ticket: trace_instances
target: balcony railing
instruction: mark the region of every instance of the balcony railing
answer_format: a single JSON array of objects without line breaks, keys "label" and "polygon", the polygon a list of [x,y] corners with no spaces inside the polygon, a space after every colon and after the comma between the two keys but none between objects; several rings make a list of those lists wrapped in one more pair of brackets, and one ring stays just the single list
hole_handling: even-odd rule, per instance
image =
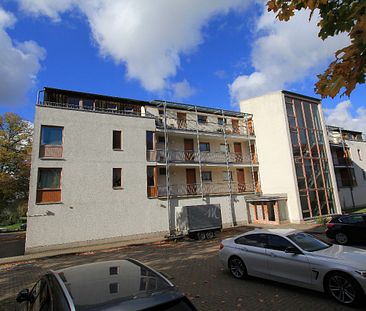
[{"label": "balcony railing", "polygon": [[61,145],[42,145],[40,146],[39,157],[42,158],[62,158],[63,154],[63,146]]},{"label": "balcony railing", "polygon": [[[201,157],[201,163],[210,163],[225,164],[227,160],[231,164],[245,164],[249,165],[252,163],[256,163],[256,159],[251,159],[250,154],[234,153],[228,153],[226,158],[226,152],[200,152],[200,156],[198,151],[169,150],[168,153],[168,161],[172,163],[199,163],[199,157]],[[165,152],[162,150],[147,150],[147,161],[154,161],[162,163],[166,162]]]},{"label": "balcony railing", "polygon": [[[169,195],[173,197],[187,196],[206,195],[227,195],[231,193],[235,194],[250,193],[255,192],[255,187],[251,184],[247,184],[241,183],[231,182],[231,186],[228,182],[222,183],[213,183],[203,183],[201,188],[201,184],[176,184],[170,185],[169,190]],[[151,188],[148,192],[149,197],[156,197],[155,193],[159,197],[167,197],[167,186],[158,186],[156,190],[152,191]]]},{"label": "balcony railing", "polygon": [[155,116],[150,113],[146,111],[144,107],[138,107],[127,109],[123,109],[123,105],[119,106],[116,104],[111,104],[110,107],[102,107],[97,104],[87,105],[70,103],[64,102],[65,103],[60,102],[45,101],[37,103],[42,106],[47,106],[66,109],[75,110],[91,111],[103,113],[122,115],[128,116],[145,117],[155,118]]},{"label": "balcony railing", "polygon": [[[195,132],[198,130],[200,132],[204,132],[216,134],[223,134],[224,132],[228,135],[242,135],[246,136],[250,135],[254,135],[253,125],[251,121],[241,120],[236,123],[223,125],[213,122],[197,123],[195,119],[179,119],[172,117],[166,117],[166,126],[167,130],[175,130]],[[156,127],[162,129],[164,128],[165,118],[162,116],[156,119]]]}]

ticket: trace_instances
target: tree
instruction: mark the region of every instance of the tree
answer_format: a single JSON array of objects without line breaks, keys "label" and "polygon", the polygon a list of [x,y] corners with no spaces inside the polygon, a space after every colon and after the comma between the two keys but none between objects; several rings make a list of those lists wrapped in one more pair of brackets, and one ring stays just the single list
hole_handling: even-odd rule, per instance
[{"label": "tree", "polygon": [[323,41],[327,38],[344,32],[348,33],[351,41],[350,45],[339,50],[335,54],[335,60],[328,67],[323,74],[318,75],[318,81],[315,86],[315,92],[319,94],[323,98],[329,96],[333,98],[345,87],[345,91],[340,95],[346,94],[348,97],[357,85],[365,82],[366,64],[366,0],[268,0],[267,5],[268,10],[277,13],[276,17],[280,20],[287,21],[294,15],[296,10],[307,9],[311,10],[309,19],[311,19],[315,10],[319,10],[320,20],[318,23],[320,30],[318,35]]},{"label": "tree", "polygon": [[24,121],[17,115],[13,113],[5,113],[2,117],[0,114],[0,220],[8,220],[11,218],[22,216],[21,214],[25,212],[26,202],[28,197],[30,169],[30,163],[32,143],[33,127],[30,122]]}]

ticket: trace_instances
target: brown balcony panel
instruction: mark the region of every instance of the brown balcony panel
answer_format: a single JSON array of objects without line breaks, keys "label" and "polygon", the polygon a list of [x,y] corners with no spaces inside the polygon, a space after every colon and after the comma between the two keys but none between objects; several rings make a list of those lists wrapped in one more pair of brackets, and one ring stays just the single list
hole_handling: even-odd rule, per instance
[{"label": "brown balcony panel", "polygon": [[148,186],[147,189],[147,194],[149,198],[156,198],[158,195],[158,187],[154,186]]},{"label": "brown balcony panel", "polygon": [[37,195],[36,202],[39,203],[54,203],[61,202],[61,189],[40,189],[42,190],[37,190]]},{"label": "brown balcony panel", "polygon": [[43,158],[62,158],[63,154],[63,146],[55,145],[41,145],[40,148],[40,157]]}]

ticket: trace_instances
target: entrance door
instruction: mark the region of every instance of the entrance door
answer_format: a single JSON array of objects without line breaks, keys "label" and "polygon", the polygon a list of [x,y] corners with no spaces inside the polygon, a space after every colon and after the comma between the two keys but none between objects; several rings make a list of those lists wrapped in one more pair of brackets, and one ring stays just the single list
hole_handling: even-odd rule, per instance
[{"label": "entrance door", "polygon": [[196,174],[195,169],[186,169],[186,180],[187,194],[196,194],[197,191],[196,186]]},{"label": "entrance door", "polygon": [[244,192],[245,192],[245,180],[244,169],[237,169],[237,177],[238,187],[238,191],[239,193]]},{"label": "entrance door", "polygon": [[194,143],[193,139],[184,139],[184,157],[186,161],[194,161]]},{"label": "entrance door", "polygon": [[239,120],[232,119],[232,123],[233,133],[238,134],[240,133],[239,126]]},{"label": "entrance door", "polygon": [[187,127],[186,113],[182,113],[178,112],[177,115],[178,128],[181,129],[186,129]]},{"label": "entrance door", "polygon": [[243,160],[242,152],[241,143],[234,143],[234,148],[235,158],[235,162],[242,162]]}]

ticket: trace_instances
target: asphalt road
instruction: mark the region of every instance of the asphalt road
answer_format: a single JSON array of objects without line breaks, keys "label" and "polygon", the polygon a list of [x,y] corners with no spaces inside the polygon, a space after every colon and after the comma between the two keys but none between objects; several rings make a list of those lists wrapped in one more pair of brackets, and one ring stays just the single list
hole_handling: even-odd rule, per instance
[{"label": "asphalt road", "polygon": [[171,281],[181,289],[192,301],[199,311],[244,310],[256,311],[267,310],[295,311],[322,310],[336,311],[343,310],[352,310],[337,303],[322,293],[255,278],[250,278],[244,281],[234,279],[221,265],[218,258],[219,243],[223,238],[238,234],[240,229],[220,233],[218,238],[208,241],[200,241],[186,240],[179,242],[165,242],[142,245],[129,246],[116,249],[45,258],[14,264],[0,265],[0,310],[15,310],[15,296],[22,288],[29,288],[49,269],[55,270],[70,266],[99,261],[114,260],[130,257],[139,260],[155,269],[166,273],[172,277]]},{"label": "asphalt road", "polygon": [[16,233],[0,233],[0,258],[10,257],[24,255],[25,243],[25,232],[18,232]]}]

